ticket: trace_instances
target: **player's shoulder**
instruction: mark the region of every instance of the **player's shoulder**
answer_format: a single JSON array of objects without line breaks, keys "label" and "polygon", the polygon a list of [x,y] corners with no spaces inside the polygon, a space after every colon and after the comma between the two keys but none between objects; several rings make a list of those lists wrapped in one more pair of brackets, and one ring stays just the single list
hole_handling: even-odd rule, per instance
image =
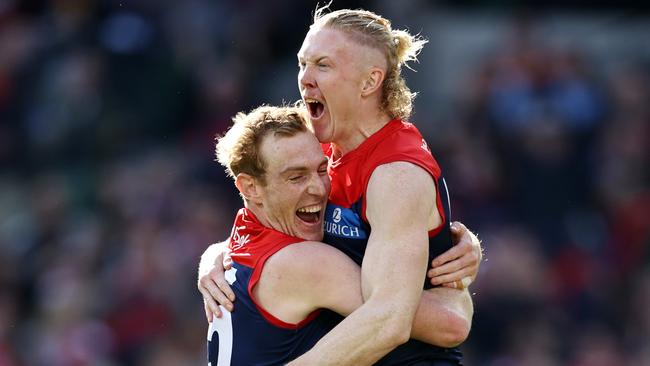
[{"label": "player's shoulder", "polygon": [[416,127],[411,123],[399,121],[391,121],[391,128],[380,134],[374,142],[374,146],[369,152],[369,159],[381,161],[395,159],[399,159],[407,157],[428,160],[433,160],[432,154],[426,141]]},{"label": "player's shoulder", "polygon": [[[406,161],[394,161],[381,164],[375,168],[369,180],[367,191],[366,191],[368,207],[375,207],[383,216],[395,210],[385,210],[386,197],[400,197],[393,204],[393,209],[398,205],[404,205],[410,201],[417,206],[425,207],[430,200],[423,200],[423,197],[431,197],[435,195],[436,190],[433,178],[425,168],[418,164]],[[369,211],[365,213],[369,216]]]},{"label": "player's shoulder", "polygon": [[331,246],[320,242],[312,241],[303,241],[286,246],[273,255],[272,258],[275,263],[284,265],[305,266],[316,263],[324,257],[329,257],[335,255],[338,250]]},{"label": "player's shoulder", "polygon": [[371,177],[371,181],[384,183],[399,182],[409,182],[415,179],[424,179],[428,181],[430,177],[429,173],[419,164],[409,161],[396,160],[395,161],[386,162],[379,165],[374,169]]},{"label": "player's shoulder", "polygon": [[268,259],[264,269],[270,273],[282,273],[283,276],[293,276],[298,277],[304,281],[318,281],[322,276],[322,271],[326,271],[341,262],[349,259],[341,251],[327,244],[313,241],[305,241],[289,245],[283,248]]},{"label": "player's shoulder", "polygon": [[418,144],[422,141],[423,137],[417,126],[409,122],[403,121],[398,121],[395,126],[392,133],[389,135],[393,142],[412,143]]}]

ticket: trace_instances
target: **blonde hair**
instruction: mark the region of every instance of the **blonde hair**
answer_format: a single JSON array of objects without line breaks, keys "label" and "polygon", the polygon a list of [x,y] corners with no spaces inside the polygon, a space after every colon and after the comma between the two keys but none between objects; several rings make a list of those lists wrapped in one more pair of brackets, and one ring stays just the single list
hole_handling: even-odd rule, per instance
[{"label": "blonde hair", "polygon": [[409,117],[412,111],[412,102],[417,93],[412,93],[401,75],[401,69],[403,65],[409,68],[408,62],[417,61],[417,57],[423,47],[428,41],[417,35],[411,35],[408,31],[392,29],[390,21],[372,12],[364,10],[354,10],[346,9],[325,13],[330,4],[316,9],[311,27],[327,27],[344,31],[355,41],[360,44],[369,46],[379,50],[385,55],[387,63],[386,75],[382,87],[381,109],[392,118],[398,118],[405,119]]},{"label": "blonde hair", "polygon": [[264,179],[266,164],[260,153],[259,148],[264,138],[271,133],[275,136],[291,137],[301,132],[308,132],[304,109],[297,106],[288,107],[260,106],[246,114],[241,112],[232,118],[233,124],[223,137],[216,137],[216,146],[215,151],[218,162],[226,168],[228,175],[234,179],[242,172],[259,179],[265,185]]}]

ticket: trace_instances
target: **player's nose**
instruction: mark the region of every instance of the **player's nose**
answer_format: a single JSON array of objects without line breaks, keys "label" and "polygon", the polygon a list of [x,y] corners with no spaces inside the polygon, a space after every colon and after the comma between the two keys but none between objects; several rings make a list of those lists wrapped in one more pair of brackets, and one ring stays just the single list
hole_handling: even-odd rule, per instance
[{"label": "player's nose", "polygon": [[316,174],[310,178],[310,180],[309,184],[307,188],[307,192],[312,195],[319,196],[317,197],[322,197],[328,194],[326,185],[323,181],[318,174]]},{"label": "player's nose", "polygon": [[299,85],[302,88],[311,88],[315,87],[316,83],[314,77],[313,79],[313,74],[311,65],[307,65],[304,69],[301,70],[298,77]]}]

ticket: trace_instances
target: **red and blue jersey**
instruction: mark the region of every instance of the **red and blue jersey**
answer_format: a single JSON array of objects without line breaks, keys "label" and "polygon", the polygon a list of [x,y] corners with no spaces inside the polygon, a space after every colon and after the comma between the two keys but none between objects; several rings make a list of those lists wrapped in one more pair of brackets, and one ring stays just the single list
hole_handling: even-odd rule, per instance
[{"label": "red and blue jersey", "polygon": [[[442,222],[440,226],[429,231],[429,261],[451,248],[450,212],[447,188],[439,166],[433,157],[424,139],[414,125],[400,120],[392,120],[380,130],[372,135],[354,150],[345,154],[340,159],[333,159],[332,146],[323,144],[324,153],[331,159],[327,170],[333,184],[325,216],[325,242],[344,252],[361,266],[371,229],[365,214],[367,186],[374,169],[383,164],[400,161],[412,163],[427,171],[433,179],[437,188],[436,203]],[[453,364],[461,359],[462,355],[458,349],[446,349],[411,340],[384,357],[378,364],[385,365],[405,365],[426,360],[447,360]],[[391,210],[391,200],[401,199],[397,196],[385,198],[386,209]],[[424,288],[431,288],[429,281],[424,279]]]},{"label": "red and blue jersey", "polygon": [[287,323],[275,317],[258,304],[253,295],[253,289],[259,279],[266,260],[276,252],[287,246],[305,240],[290,236],[262,225],[250,210],[243,208],[238,213],[231,233],[229,245],[232,252],[233,267],[224,274],[237,298],[236,309],[231,313],[222,308],[223,318],[215,318],[208,329],[208,365],[213,366],[236,365],[278,365],[285,364],[306,352],[342,319],[339,315],[329,311],[315,311],[297,324]]}]

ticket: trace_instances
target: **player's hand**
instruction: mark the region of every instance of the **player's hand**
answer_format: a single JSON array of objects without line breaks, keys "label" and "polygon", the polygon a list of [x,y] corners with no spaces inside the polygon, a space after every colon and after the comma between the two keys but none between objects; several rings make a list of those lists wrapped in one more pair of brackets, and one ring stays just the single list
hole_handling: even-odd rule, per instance
[{"label": "player's hand", "polygon": [[235,298],[234,293],[225,278],[225,271],[232,267],[232,260],[229,253],[221,252],[216,256],[212,265],[200,266],[199,275],[197,286],[204,299],[204,306],[207,322],[212,322],[214,313],[218,319],[223,315],[218,305],[224,306],[227,310],[232,311]]},{"label": "player's hand", "polygon": [[482,250],[480,242],[476,235],[469,230],[461,222],[453,222],[451,226],[452,239],[455,245],[444,253],[433,259],[431,263],[431,268],[427,273],[432,285],[436,286],[440,285],[447,287],[461,289],[467,288],[476,278],[482,258]]}]

